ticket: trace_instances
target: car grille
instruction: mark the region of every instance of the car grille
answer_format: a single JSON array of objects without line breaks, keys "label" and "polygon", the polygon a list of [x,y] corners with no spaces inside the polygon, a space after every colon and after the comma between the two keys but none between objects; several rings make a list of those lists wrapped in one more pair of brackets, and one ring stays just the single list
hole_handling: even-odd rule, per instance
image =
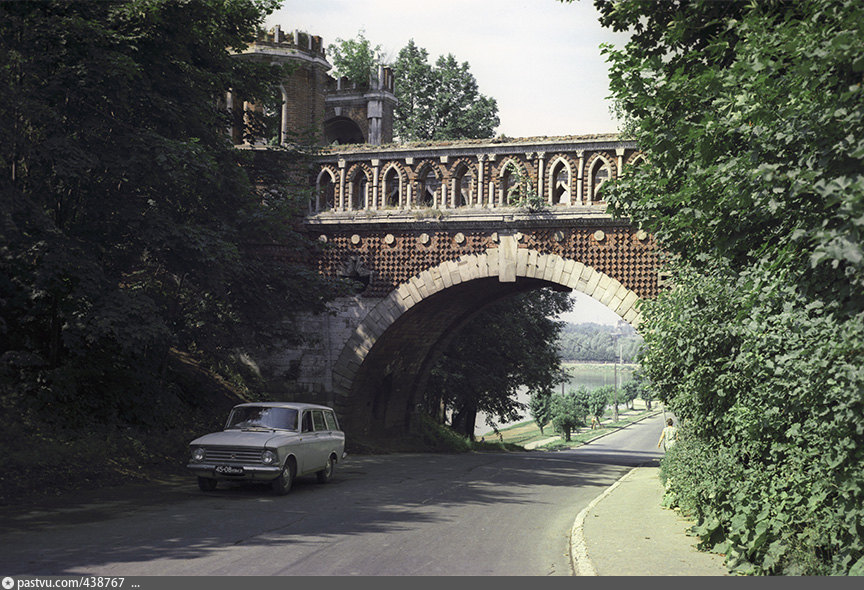
[{"label": "car grille", "polygon": [[220,447],[218,448],[205,448],[205,461],[210,462],[215,462],[227,464],[248,464],[253,463],[258,464],[262,463],[261,458],[263,449],[233,448]]}]

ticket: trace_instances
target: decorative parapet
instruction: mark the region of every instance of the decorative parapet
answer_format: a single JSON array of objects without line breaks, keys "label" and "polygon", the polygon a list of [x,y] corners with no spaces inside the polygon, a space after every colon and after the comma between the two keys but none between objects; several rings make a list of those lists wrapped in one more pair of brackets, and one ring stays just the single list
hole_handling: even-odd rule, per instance
[{"label": "decorative parapet", "polygon": [[273,29],[259,33],[258,39],[247,48],[237,53],[239,55],[253,57],[260,59],[270,59],[274,61],[283,61],[287,59],[299,60],[312,63],[322,68],[326,71],[332,67],[326,59],[324,43],[322,37],[313,35],[296,30],[292,32],[283,32],[277,24]]}]

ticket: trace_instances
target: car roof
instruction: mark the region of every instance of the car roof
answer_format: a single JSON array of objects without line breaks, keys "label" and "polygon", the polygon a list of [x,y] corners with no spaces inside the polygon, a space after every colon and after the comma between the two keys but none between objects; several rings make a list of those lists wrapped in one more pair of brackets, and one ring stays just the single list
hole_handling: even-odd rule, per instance
[{"label": "car roof", "polygon": [[270,401],[268,402],[250,402],[239,404],[233,407],[275,407],[296,409],[300,410],[309,409],[333,410],[330,407],[321,405],[301,402],[286,402]]}]

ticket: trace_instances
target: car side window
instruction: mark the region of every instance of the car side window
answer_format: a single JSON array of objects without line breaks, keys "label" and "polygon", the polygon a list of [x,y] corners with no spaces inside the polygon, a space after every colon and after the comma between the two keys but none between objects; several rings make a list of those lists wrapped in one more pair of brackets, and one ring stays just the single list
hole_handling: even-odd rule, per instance
[{"label": "car side window", "polygon": [[312,418],[315,431],[321,431],[326,430],[325,422],[322,411],[316,411],[318,410],[312,412]]},{"label": "car side window", "polygon": [[303,414],[302,425],[302,432],[309,432],[313,431],[312,422],[312,412],[306,412]]},{"label": "car side window", "polygon": [[338,423],[333,412],[329,411],[325,411],[324,415],[327,426],[329,430],[339,430]]}]

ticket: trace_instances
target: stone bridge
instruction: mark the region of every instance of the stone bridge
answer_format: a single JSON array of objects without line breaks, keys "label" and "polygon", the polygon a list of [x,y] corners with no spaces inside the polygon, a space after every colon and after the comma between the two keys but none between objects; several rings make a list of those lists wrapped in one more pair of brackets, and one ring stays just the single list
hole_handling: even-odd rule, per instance
[{"label": "stone bridge", "polygon": [[357,293],[332,304],[333,314],[306,318],[305,331],[314,337],[303,350],[291,350],[263,362],[275,393],[334,405],[350,434],[363,435],[410,428],[430,368],[460,327],[488,304],[519,292],[545,287],[567,291],[578,290],[601,302],[630,324],[639,325],[639,301],[658,294],[658,250],[650,235],[608,215],[599,187],[645,161],[633,143],[610,136],[574,137],[448,142],[385,146],[362,145],[333,147],[318,158],[311,181],[315,189],[304,228],[325,246],[317,263],[320,273],[353,278]]}]

